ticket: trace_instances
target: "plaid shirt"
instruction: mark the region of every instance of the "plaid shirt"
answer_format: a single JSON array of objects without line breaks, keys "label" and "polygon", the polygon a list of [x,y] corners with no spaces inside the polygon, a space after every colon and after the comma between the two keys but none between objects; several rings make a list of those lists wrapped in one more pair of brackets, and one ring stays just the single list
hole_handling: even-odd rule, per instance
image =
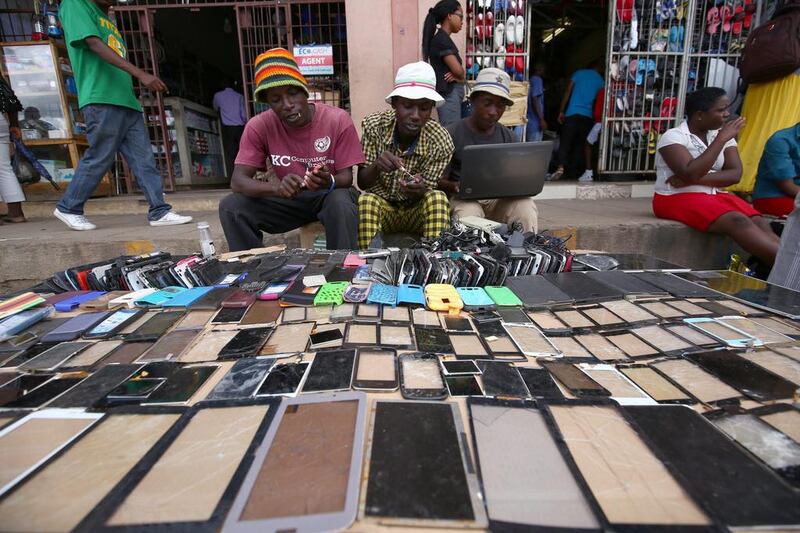
[{"label": "plaid shirt", "polygon": [[[413,175],[420,174],[429,189],[436,189],[445,169],[450,162],[454,149],[452,138],[446,129],[433,119],[429,119],[421,129],[418,137],[404,153],[396,140],[395,129],[396,120],[394,109],[370,114],[362,121],[362,147],[365,157],[365,166],[371,165],[385,151],[389,151],[403,159],[406,170]],[[374,185],[365,192],[373,193],[390,202],[407,203],[410,199],[400,191],[399,179],[409,178],[406,173],[399,169],[389,173],[380,172]]]}]

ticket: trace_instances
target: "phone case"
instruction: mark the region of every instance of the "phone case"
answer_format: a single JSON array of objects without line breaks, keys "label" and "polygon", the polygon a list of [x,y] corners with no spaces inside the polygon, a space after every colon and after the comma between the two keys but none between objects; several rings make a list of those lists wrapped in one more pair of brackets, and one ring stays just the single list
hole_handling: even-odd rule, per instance
[{"label": "phone case", "polygon": [[336,282],[328,282],[321,287],[314,298],[314,306],[331,305],[341,305],[343,302],[343,296],[345,289],[349,286],[349,282],[345,281],[340,281]]},{"label": "phone case", "polygon": [[240,290],[230,296],[221,303],[221,307],[226,308],[245,308],[250,306],[257,299],[257,294]]},{"label": "phone case", "polygon": [[426,305],[426,301],[423,287],[419,285],[403,284],[399,286],[397,294],[397,304],[403,304],[419,305],[424,306]]},{"label": "phone case", "polygon": [[186,289],[184,291],[178,294],[173,298],[163,303],[162,307],[188,307],[197,300],[209,293],[214,288],[210,287],[198,287],[194,288]]},{"label": "phone case", "polygon": [[80,304],[103,296],[106,292],[94,291],[76,294],[68,298],[55,303],[54,306],[57,311],[62,312],[68,312],[73,310],[79,306]]},{"label": "phone case", "polygon": [[188,290],[188,289],[181,287],[176,287],[168,287],[143,297],[135,301],[135,306],[140,307],[160,307],[166,302],[174,298],[179,294]]},{"label": "phone case", "polygon": [[451,314],[458,314],[463,307],[463,303],[455,287],[450,284],[431,284],[426,286],[424,291],[428,306],[431,310],[438,311],[445,311]]},{"label": "phone case", "polygon": [[395,306],[397,305],[398,288],[396,286],[377,283],[373,283],[370,288],[370,290],[367,298],[367,302],[375,304],[381,304]]},{"label": "phone case", "polygon": [[369,284],[365,285],[358,285],[350,284],[343,293],[343,298],[345,302],[352,303],[362,303],[366,301],[370,286]]},{"label": "phone case", "polygon": [[124,305],[130,308],[134,307],[135,301],[157,292],[157,289],[148,288],[137,291],[129,292],[126,294],[117,298],[113,299],[109,303],[109,308]]},{"label": "phone case", "polygon": [[106,318],[111,313],[107,312],[95,312],[91,313],[85,313],[72,318],[55,329],[46,334],[40,339],[43,344],[59,342],[75,340],[84,332],[92,328]]},{"label": "phone case", "polygon": [[484,289],[491,299],[499,306],[522,306],[523,302],[507,287],[488,286]]},{"label": "phone case", "polygon": [[472,311],[487,311],[496,309],[496,305],[494,301],[487,293],[483,287],[460,287],[456,289],[463,302],[465,310]]}]

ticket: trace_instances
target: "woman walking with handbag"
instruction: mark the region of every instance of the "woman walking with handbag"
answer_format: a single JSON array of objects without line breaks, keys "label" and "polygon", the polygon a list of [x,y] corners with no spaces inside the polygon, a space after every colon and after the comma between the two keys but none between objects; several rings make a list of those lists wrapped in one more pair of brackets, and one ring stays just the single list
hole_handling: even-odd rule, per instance
[{"label": "woman walking with handbag", "polygon": [[26,199],[12,168],[10,158],[12,144],[11,139],[20,137],[18,113],[24,109],[6,80],[0,73],[0,201],[5,202],[8,209],[8,213],[0,218],[0,224],[8,222],[13,223],[26,222],[23,212],[21,203]]}]

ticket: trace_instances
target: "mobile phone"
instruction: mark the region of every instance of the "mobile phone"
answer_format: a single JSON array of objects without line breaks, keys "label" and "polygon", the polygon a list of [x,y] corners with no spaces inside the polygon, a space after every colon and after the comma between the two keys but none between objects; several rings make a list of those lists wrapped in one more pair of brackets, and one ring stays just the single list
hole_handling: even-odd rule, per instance
[{"label": "mobile phone", "polygon": [[356,350],[352,349],[321,351],[316,353],[303,388],[303,392],[321,392],[349,390],[352,379]]},{"label": "mobile phone", "polygon": [[94,327],[83,334],[83,337],[87,339],[102,339],[110,337],[121,329],[144,313],[143,311],[136,309],[124,308],[114,312]]},{"label": "mobile phone", "polygon": [[464,376],[445,376],[445,382],[449,395],[453,397],[478,396],[483,396],[484,394],[482,389],[477,379],[474,375],[468,375]]},{"label": "mobile phone", "polygon": [[270,334],[274,331],[274,328],[268,327],[262,328],[253,328],[240,330],[220,351],[217,357],[220,359],[233,359],[258,355],[261,348],[265,343]]},{"label": "mobile phone", "polygon": [[274,283],[267,286],[257,297],[260,300],[267,300],[265,301],[275,300],[279,299],[282,294],[287,290],[291,282],[282,282],[278,283]]},{"label": "mobile phone", "polygon": [[354,376],[352,380],[352,387],[357,390],[380,391],[393,391],[397,389],[399,384],[396,354],[396,350],[372,347],[357,348]]},{"label": "mobile phone", "polygon": [[464,317],[445,315],[444,318],[444,327],[447,332],[470,332],[474,331],[470,320]]},{"label": "mobile phone", "polygon": [[212,319],[210,323],[238,323],[247,311],[247,308],[221,308]]},{"label": "mobile phone", "polygon": [[291,363],[275,365],[268,373],[256,392],[256,397],[273,396],[295,395],[302,385],[308,370],[310,364],[305,361],[300,363]]},{"label": "mobile phone", "polygon": [[45,343],[51,343],[74,340],[86,331],[92,328],[106,318],[111,313],[105,312],[99,312],[85,313],[72,318],[60,326],[46,334],[41,338],[40,342]]},{"label": "mobile phone", "polygon": [[313,334],[310,335],[311,345],[312,350],[316,344],[317,345],[341,339],[343,339],[343,335],[340,329],[337,328]]},{"label": "mobile phone", "polygon": [[400,388],[402,396],[407,399],[429,400],[444,399],[447,395],[447,389],[440,371],[437,355],[425,353],[412,353],[399,356],[400,376]]},{"label": "mobile phone", "polygon": [[157,313],[133,332],[126,336],[125,339],[127,342],[136,341],[146,341],[155,340],[159,338],[171,327],[184,316],[185,311],[167,311]]},{"label": "mobile phone", "polygon": [[474,360],[459,360],[455,361],[442,361],[441,363],[443,370],[445,376],[451,376],[468,375],[481,374],[481,371]]},{"label": "mobile phone", "polygon": [[247,308],[256,301],[257,294],[243,291],[237,291],[226,299],[221,304],[221,308]]}]

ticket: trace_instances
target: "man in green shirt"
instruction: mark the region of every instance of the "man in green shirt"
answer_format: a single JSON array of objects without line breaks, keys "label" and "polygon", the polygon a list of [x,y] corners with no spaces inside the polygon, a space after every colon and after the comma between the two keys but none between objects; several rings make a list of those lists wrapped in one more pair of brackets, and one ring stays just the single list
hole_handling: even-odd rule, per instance
[{"label": "man in green shirt", "polygon": [[128,61],[126,47],[121,34],[107,16],[106,12],[111,3],[107,0],[62,0],[60,8],[60,17],[78,91],[79,104],[87,129],[88,148],[81,159],[70,184],[53,214],[73,230],[91,230],[97,228],[84,217],[84,205],[113,163],[118,151],[122,153],[149,203],[148,220],[152,226],[184,224],[191,221],[192,217],[177,215],[164,200],[162,179],[154,161],[151,144],[144,122],[141,106],[134,93],[132,75],[152,92],[163,92],[168,88],[160,79],[138,68]]}]

